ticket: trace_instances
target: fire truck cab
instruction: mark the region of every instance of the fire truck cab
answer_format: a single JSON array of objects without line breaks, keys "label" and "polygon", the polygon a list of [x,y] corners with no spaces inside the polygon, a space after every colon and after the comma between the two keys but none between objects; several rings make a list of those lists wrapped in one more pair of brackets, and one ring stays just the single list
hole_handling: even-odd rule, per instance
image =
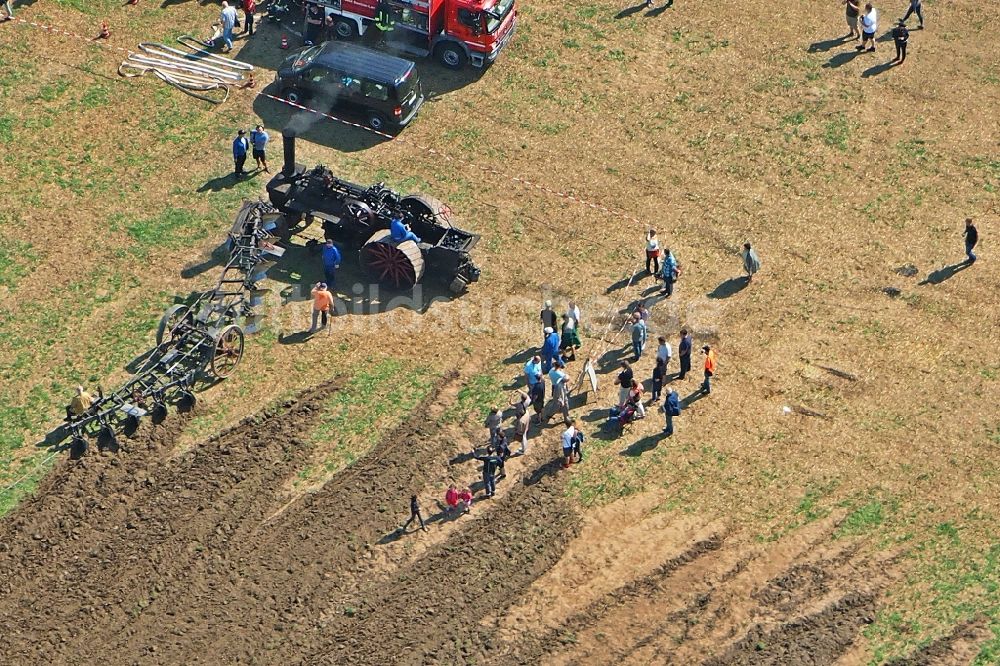
[{"label": "fire truck cab", "polygon": [[515,0],[307,0],[307,5],[316,4],[323,8],[328,20],[333,22],[333,31],[339,39],[353,39],[373,28],[384,33],[386,48],[415,57],[435,56],[445,67],[459,70],[468,64],[480,68],[492,63],[514,36],[516,25]]}]

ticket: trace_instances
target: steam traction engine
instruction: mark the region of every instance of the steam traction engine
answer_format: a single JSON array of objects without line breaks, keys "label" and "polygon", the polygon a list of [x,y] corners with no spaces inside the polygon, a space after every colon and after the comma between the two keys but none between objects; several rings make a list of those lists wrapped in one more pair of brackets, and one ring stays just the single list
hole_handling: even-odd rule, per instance
[{"label": "steam traction engine", "polygon": [[[271,203],[293,220],[314,218],[322,221],[325,237],[358,249],[361,266],[373,280],[393,289],[410,289],[427,274],[439,277],[447,282],[452,293],[460,293],[480,278],[480,271],[469,255],[481,236],[452,226],[451,210],[436,198],[421,194],[401,195],[379,183],[366,188],[337,178],[329,169],[321,165],[308,170],[295,162],[295,135],[287,131],[283,134],[284,164],[282,171],[273,177],[266,187]],[[421,240],[396,242],[391,238],[390,221],[398,215]]]}]

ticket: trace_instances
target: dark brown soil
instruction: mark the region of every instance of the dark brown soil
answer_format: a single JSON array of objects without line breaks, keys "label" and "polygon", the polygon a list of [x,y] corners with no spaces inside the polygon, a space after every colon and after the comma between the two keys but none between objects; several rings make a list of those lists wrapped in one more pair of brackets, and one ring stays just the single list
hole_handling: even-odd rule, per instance
[{"label": "dark brown soil", "polygon": [[978,646],[992,635],[986,627],[987,623],[984,618],[978,618],[958,625],[951,633],[929,644],[908,657],[891,660],[886,666],[933,666],[967,664],[971,663],[971,657],[979,652]]},{"label": "dark brown soil", "polygon": [[745,638],[732,646],[723,654],[704,662],[704,666],[783,666],[789,664],[810,664],[823,665],[832,664],[847,651],[865,624],[871,621],[875,608],[875,599],[869,595],[849,594],[817,613],[785,623],[776,630],[767,632],[757,629],[751,630]]}]

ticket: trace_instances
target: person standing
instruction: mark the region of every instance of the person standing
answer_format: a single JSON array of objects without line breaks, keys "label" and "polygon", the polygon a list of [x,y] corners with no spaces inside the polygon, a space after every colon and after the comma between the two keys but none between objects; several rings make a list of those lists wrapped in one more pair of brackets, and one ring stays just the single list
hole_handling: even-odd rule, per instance
[{"label": "person standing", "polygon": [[530,425],[530,416],[528,409],[531,404],[531,399],[529,395],[523,391],[519,391],[513,404],[516,424],[515,431],[515,436],[520,439],[520,447],[518,455],[525,455],[527,450],[527,438]]},{"label": "person standing", "polygon": [[965,228],[963,235],[965,238],[965,250],[967,257],[967,263],[971,265],[975,262],[977,258],[973,251],[979,240],[979,235],[976,227],[974,226],[972,218],[967,218],[965,222]]},{"label": "person standing", "polygon": [[14,16],[11,5],[11,0],[3,0],[2,5],[6,13],[6,15],[2,21],[6,21],[14,19]]},{"label": "person standing", "polygon": [[680,365],[680,370],[677,379],[682,380],[691,369],[691,358],[693,343],[693,338],[689,334],[687,329],[682,329],[678,350]]},{"label": "person standing", "polygon": [[741,254],[744,270],[747,275],[747,281],[750,282],[755,274],[760,270],[761,264],[760,258],[749,242],[743,245],[743,250]]},{"label": "person standing", "polygon": [[459,498],[459,492],[457,488],[454,484],[451,484],[445,494],[445,502],[449,512],[457,510],[460,501]]},{"label": "person standing", "polygon": [[900,20],[897,26],[892,29],[892,36],[896,50],[896,56],[893,62],[901,65],[906,60],[906,52],[909,33],[904,21]]},{"label": "person standing", "polygon": [[670,436],[674,433],[673,418],[681,414],[681,406],[678,393],[672,389],[668,387],[663,408],[665,415],[665,425],[664,432],[666,436]]},{"label": "person standing", "polygon": [[502,415],[500,409],[494,405],[491,409],[484,422],[483,426],[489,430],[489,440],[490,444],[495,444],[501,431]]},{"label": "person standing", "polygon": [[860,6],[857,0],[841,0],[845,6],[846,14],[846,20],[849,27],[848,39],[860,39],[861,34],[858,28]]},{"label": "person standing", "polygon": [[525,376],[526,384],[530,391],[530,389],[541,375],[543,366],[541,358],[539,355],[535,355],[525,363],[523,370]]},{"label": "person standing", "polygon": [[553,362],[559,358],[559,334],[555,332],[552,327],[546,327],[544,330],[545,339],[541,351],[543,373],[547,373],[551,370]]},{"label": "person standing", "polygon": [[68,408],[68,414],[74,417],[78,417],[83,415],[88,411],[94,403],[94,399],[88,392],[84,390],[83,386],[78,386]]},{"label": "person standing", "polygon": [[646,235],[646,246],[645,250],[646,262],[646,272],[651,275],[655,276],[660,273],[660,250],[659,241],[657,237],[655,229],[650,229]]},{"label": "person standing", "polygon": [[252,148],[252,155],[255,160],[258,169],[263,168],[265,173],[270,173],[267,162],[266,155],[266,146],[269,140],[269,135],[259,123],[254,130],[250,132],[250,141]]},{"label": "person standing", "polygon": [[223,32],[222,36],[224,43],[223,52],[229,53],[233,46],[233,32],[237,19],[237,11],[234,6],[230,6],[227,0],[222,0],[222,9],[220,15],[220,22]]},{"label": "person standing", "polygon": [[700,390],[707,394],[711,394],[711,378],[715,375],[716,369],[716,361],[714,351],[707,345],[701,349],[705,357],[704,366],[704,380]]},{"label": "person standing", "polygon": [[676,259],[669,248],[665,248],[664,253],[663,269],[661,276],[664,282],[663,294],[668,298],[672,296],[674,284],[678,276],[678,265]]},{"label": "person standing", "polygon": [[531,386],[529,390],[529,396],[531,400],[531,404],[538,424],[542,424],[542,414],[544,409],[545,395],[545,385],[541,373],[536,374],[536,381]]},{"label": "person standing", "polygon": [[638,312],[633,315],[631,330],[631,338],[634,357],[634,362],[640,359],[646,343],[648,331],[646,324]]},{"label": "person standing", "polygon": [[545,300],[543,308],[540,313],[540,319],[542,323],[543,329],[548,328],[555,330],[557,325],[557,316],[553,309],[551,300]]},{"label": "person standing", "polygon": [[419,521],[420,529],[424,531],[427,531],[424,521],[421,514],[417,496],[412,494],[410,502],[410,509],[411,513],[409,518],[400,529],[401,532],[405,532],[409,526],[415,519]]},{"label": "person standing", "polygon": [[658,336],[658,345],[656,355],[657,361],[662,361],[664,366],[664,370],[669,367],[669,363],[672,358],[672,347],[664,336]]},{"label": "person standing", "polygon": [[561,348],[565,356],[570,360],[575,360],[575,351],[579,349],[581,344],[576,328],[576,321],[567,313],[562,316],[562,321]]},{"label": "person standing", "polygon": [[[322,327],[327,327],[328,321],[328,315],[332,313],[333,303],[333,295],[328,291],[326,283],[319,282],[315,286],[311,292],[313,300],[312,323],[310,333],[317,331],[317,320],[321,318]],[[332,327],[328,332],[332,332]]]},{"label": "person standing", "polygon": [[577,430],[575,426],[575,419],[568,419],[567,427],[563,432],[561,436],[561,442],[563,455],[564,459],[563,468],[568,468],[572,463],[572,457],[576,443]]},{"label": "person standing", "polygon": [[245,130],[240,129],[236,138],[233,142],[232,146],[234,162],[234,174],[238,177],[246,175],[244,168],[250,145],[245,135]]},{"label": "person standing", "polygon": [[567,310],[567,314],[574,320],[577,331],[581,330],[582,323],[581,320],[581,314],[580,309],[574,301],[570,301]]},{"label": "person standing", "polygon": [[651,402],[657,402],[660,396],[666,372],[666,368],[662,359],[657,355],[656,364],[652,372],[652,377],[651,381],[652,385],[651,394]]},{"label": "person standing", "polygon": [[861,18],[861,27],[862,31],[861,42],[855,49],[861,51],[865,50],[865,46],[866,42],[870,42],[870,46],[867,50],[872,53],[876,50],[875,41],[875,34],[877,30],[877,10],[873,7],[871,3],[865,5],[864,15]]},{"label": "person standing", "polygon": [[336,271],[340,266],[342,259],[341,253],[335,245],[332,239],[327,239],[322,251],[322,258],[325,281],[329,288],[335,288]]},{"label": "person standing", "polygon": [[315,2],[307,2],[304,3],[304,11],[306,18],[306,31],[304,41],[304,46],[312,46],[316,41],[320,39],[324,24],[325,18],[325,9]]},{"label": "person standing", "polygon": [[918,17],[919,21],[918,29],[924,29],[924,19],[922,11],[922,5],[921,0],[909,0],[909,7],[906,13],[900,20],[903,24],[907,21],[911,15],[915,13]]},{"label": "person standing", "polygon": [[622,361],[621,364],[622,369],[617,377],[617,382],[619,386],[619,399],[618,404],[623,406],[626,401],[633,380],[634,374],[628,361]]},{"label": "person standing", "polygon": [[249,36],[253,36],[254,32],[253,30],[256,6],[255,0],[243,0],[242,4],[245,15],[245,20],[243,32]]},{"label": "person standing", "polygon": [[485,494],[487,498],[493,497],[495,493],[496,476],[502,462],[500,458],[492,454],[491,450],[488,450],[486,455],[479,455],[474,448],[471,453],[475,459],[483,463],[481,471]]},{"label": "person standing", "polygon": [[556,361],[548,375],[551,386],[551,391],[552,399],[550,403],[552,410],[546,410],[547,414],[544,418],[545,424],[554,416],[556,411],[562,411],[565,420],[569,420],[568,401],[568,376],[563,369],[562,363]]}]

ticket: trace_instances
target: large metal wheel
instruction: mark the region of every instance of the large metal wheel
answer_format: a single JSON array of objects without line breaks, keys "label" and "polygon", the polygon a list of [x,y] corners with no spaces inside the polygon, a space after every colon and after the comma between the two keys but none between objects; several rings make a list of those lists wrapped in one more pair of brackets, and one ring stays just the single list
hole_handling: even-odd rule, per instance
[{"label": "large metal wheel", "polygon": [[242,357],[244,348],[244,333],[238,325],[230,324],[222,329],[215,337],[211,366],[212,371],[216,377],[223,379],[227,378],[234,372]]},{"label": "large metal wheel", "polygon": [[452,211],[448,205],[436,198],[425,194],[411,194],[404,197],[400,200],[400,206],[415,216],[427,216],[437,223],[448,227],[452,227]]},{"label": "large metal wheel", "polygon": [[406,241],[396,244],[391,239],[391,233],[387,228],[372,235],[360,250],[360,258],[362,266],[371,277],[382,284],[395,289],[410,289],[422,278],[425,268],[423,255],[414,241]]},{"label": "large metal wheel", "polygon": [[173,340],[175,330],[184,322],[189,318],[191,314],[188,306],[179,304],[170,307],[166,310],[159,323],[156,335],[156,342],[159,347],[165,340],[169,342]]}]

